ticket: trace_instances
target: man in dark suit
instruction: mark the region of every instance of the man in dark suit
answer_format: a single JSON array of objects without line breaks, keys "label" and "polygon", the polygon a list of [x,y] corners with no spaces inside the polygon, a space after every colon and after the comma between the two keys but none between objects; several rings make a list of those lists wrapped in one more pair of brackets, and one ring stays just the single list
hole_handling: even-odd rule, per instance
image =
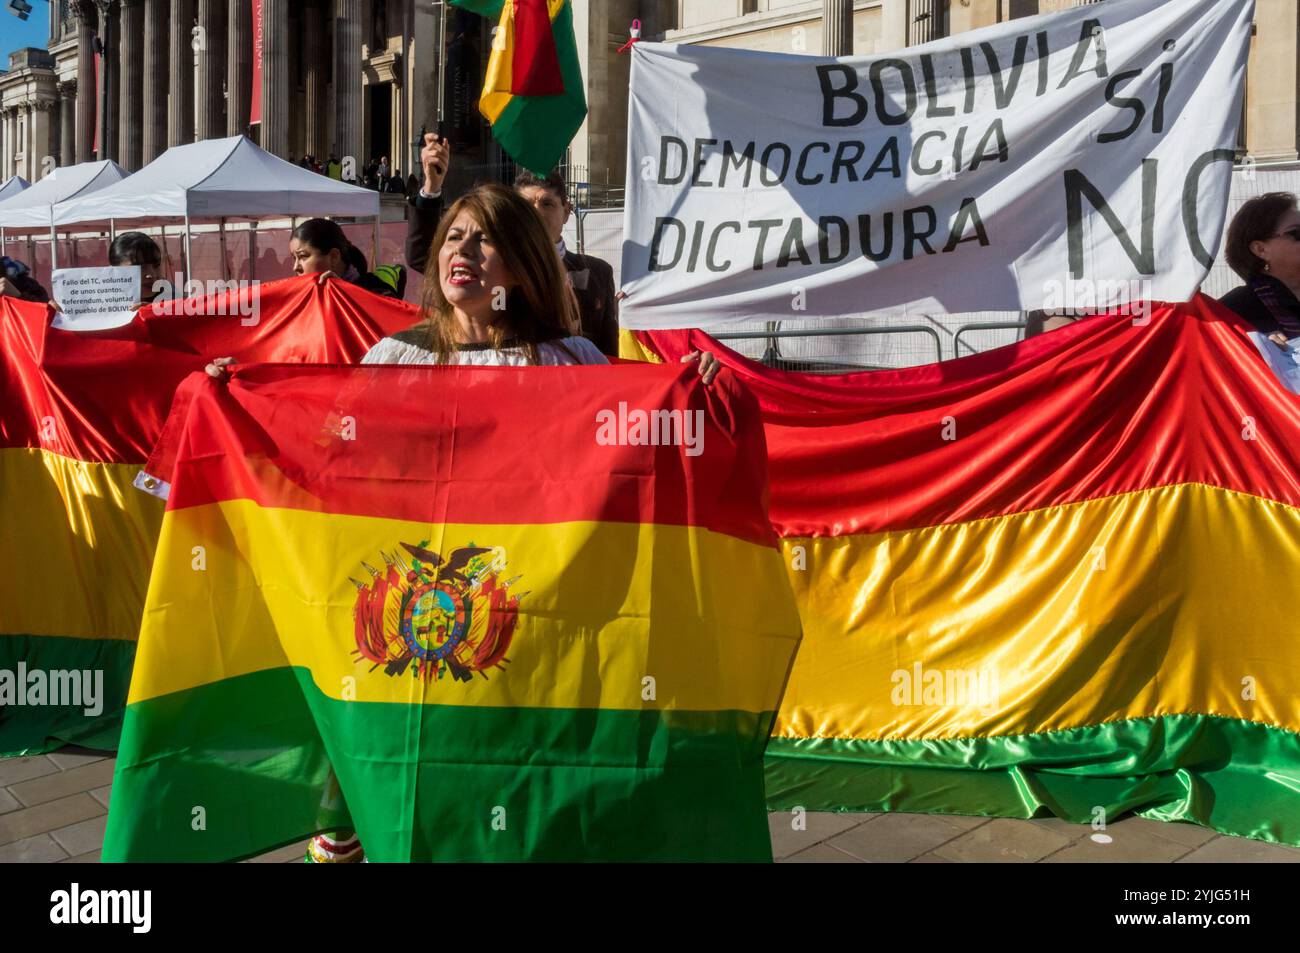
[{"label": "man in dark suit", "polygon": [[618,308],[612,268],[608,263],[598,258],[577,253],[566,249],[561,231],[573,211],[563,178],[554,171],[542,179],[526,171],[518,175],[514,183],[514,189],[538,211],[562,259],[568,279],[578,301],[583,335],[597,345],[605,355],[618,356]]},{"label": "man in dark suit", "polygon": [[[578,303],[582,333],[608,356],[618,355],[618,307],[612,267],[603,260],[567,250],[562,239],[562,229],[572,211],[563,179],[555,171],[543,179],[524,172],[514,182],[515,190],[536,208],[553,240]],[[421,156],[424,182],[411,199],[406,244],[407,267],[424,272],[430,245],[444,208],[442,187],[450,161],[449,147],[445,139],[433,134],[427,134]]]}]

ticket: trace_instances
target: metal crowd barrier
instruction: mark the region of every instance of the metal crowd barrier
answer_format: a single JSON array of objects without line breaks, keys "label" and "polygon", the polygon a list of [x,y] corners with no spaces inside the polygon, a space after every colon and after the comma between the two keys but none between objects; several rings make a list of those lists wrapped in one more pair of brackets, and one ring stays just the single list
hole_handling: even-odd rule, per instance
[{"label": "metal crowd barrier", "polygon": [[900,325],[898,326],[859,328],[830,328],[795,330],[773,330],[733,332],[723,332],[710,335],[719,341],[738,340],[767,340],[768,344],[760,360],[766,366],[817,373],[842,373],[847,371],[883,369],[883,366],[815,360],[794,360],[784,357],[780,352],[778,339],[791,338],[886,334],[925,334],[931,336],[935,349],[936,361],[944,360],[941,338],[933,327],[922,325]]},{"label": "metal crowd barrier", "polygon": [[[816,373],[839,373],[866,370],[891,369],[896,365],[880,365],[809,358],[792,357],[781,354],[779,339],[839,336],[893,334],[924,334],[929,336],[934,346],[934,361],[938,362],[946,359],[940,335],[934,327],[926,325],[900,325],[859,328],[819,328],[788,330],[774,329],[718,333],[711,336],[720,341],[747,340],[763,340],[768,343],[760,360],[765,366]],[[1023,330],[1027,325],[1024,319],[1012,321],[990,322],[974,322],[959,326],[953,333],[953,359],[961,356],[962,336],[973,332],[997,330]],[[979,348],[966,344],[967,354],[979,353]]]},{"label": "metal crowd barrier", "polygon": [[[959,344],[962,334],[969,332],[988,330],[1024,330],[1027,326],[1027,322],[1023,319],[1014,321],[998,322],[977,322],[963,325],[956,330],[953,337],[953,355],[955,359],[961,356]],[[968,346],[970,354],[979,353],[978,349]]]}]

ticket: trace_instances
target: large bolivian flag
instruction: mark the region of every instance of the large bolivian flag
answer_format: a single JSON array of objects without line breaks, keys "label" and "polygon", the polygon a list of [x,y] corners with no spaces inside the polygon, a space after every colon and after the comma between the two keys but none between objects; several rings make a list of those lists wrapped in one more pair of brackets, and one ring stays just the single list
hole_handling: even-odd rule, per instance
[{"label": "large bolivian flag", "polygon": [[163,511],[162,501],[131,486],[159,438],[178,382],[212,358],[356,361],[379,336],[414,322],[414,310],[335,281],[321,287],[308,277],[142,309],[130,325],[109,331],[77,332],[54,327],[47,306],[0,298],[0,755],[38,753],[72,741],[105,749],[116,746],[148,578]]},{"label": "large bolivian flag", "polygon": [[[771,456],[772,519],[781,535],[806,632],[768,753],[767,795],[773,808],[913,811],[1025,817],[1049,813],[1078,822],[1106,822],[1128,812],[1273,841],[1300,844],[1300,639],[1295,607],[1300,575],[1300,399],[1283,389],[1263,364],[1237,318],[1208,298],[1156,308],[1148,324],[1106,315],[1007,348],[940,365],[824,378],[768,370],[733,356],[724,358],[756,393],[763,410]],[[684,349],[711,345],[696,332],[637,335],[654,354],[674,361]]]},{"label": "large bolivian flag", "polygon": [[239,369],[227,386],[198,375],[177,396],[185,421],[169,477],[172,487],[151,579],[115,779],[104,856],[114,860],[230,860],[337,827],[355,827],[371,860],[770,860],[761,759],[800,633],[797,612],[765,508],[766,454],[757,408],[748,393],[719,382],[705,389],[691,369],[633,366],[560,368],[355,367],[261,365]]},{"label": "large bolivian flag", "polygon": [[585,118],[587,110],[573,22],[571,0],[452,0],[452,5],[498,20],[479,105],[481,114],[491,123],[494,138],[514,160],[540,176],[555,168]]}]

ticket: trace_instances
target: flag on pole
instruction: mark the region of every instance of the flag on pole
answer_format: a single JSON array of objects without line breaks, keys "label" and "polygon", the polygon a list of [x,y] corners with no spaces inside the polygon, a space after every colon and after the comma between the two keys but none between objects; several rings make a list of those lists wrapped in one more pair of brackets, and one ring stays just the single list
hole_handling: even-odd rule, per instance
[{"label": "flag on pole", "polygon": [[479,105],[481,113],[491,124],[495,139],[514,160],[536,174],[545,175],[557,164],[588,113],[574,30],[571,0],[454,0],[453,5],[489,17],[499,16]]}]

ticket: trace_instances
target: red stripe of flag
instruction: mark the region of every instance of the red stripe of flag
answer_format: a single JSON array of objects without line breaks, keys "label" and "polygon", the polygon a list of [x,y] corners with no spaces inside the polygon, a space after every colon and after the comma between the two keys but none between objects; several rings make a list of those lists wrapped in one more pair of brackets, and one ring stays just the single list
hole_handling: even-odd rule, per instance
[{"label": "red stripe of flag", "polygon": [[559,95],[565,92],[547,0],[515,0],[514,44],[511,80],[511,92],[518,95],[535,96]]}]

